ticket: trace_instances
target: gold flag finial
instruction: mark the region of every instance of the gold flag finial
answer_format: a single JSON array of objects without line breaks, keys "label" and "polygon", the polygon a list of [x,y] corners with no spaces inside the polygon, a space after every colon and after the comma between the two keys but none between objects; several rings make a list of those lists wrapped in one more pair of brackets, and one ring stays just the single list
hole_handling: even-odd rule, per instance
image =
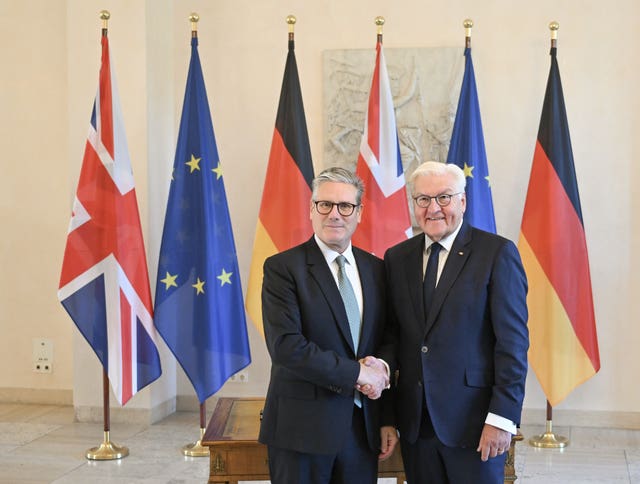
[{"label": "gold flag finial", "polygon": [[289,26],[289,33],[293,34],[294,32],[294,27],[297,20],[295,16],[293,15],[288,15],[286,18],[286,22]]},{"label": "gold flag finial", "polygon": [[290,14],[285,18],[286,22],[289,26],[288,39],[290,41],[294,41],[294,27],[297,20],[295,16]]},{"label": "gold flag finial", "polygon": [[553,21],[549,23],[549,27],[551,34],[551,47],[556,49],[557,45],[557,33],[559,29],[559,24],[557,21]]},{"label": "gold flag finial", "polygon": [[382,35],[383,31],[383,27],[385,22],[385,18],[381,16],[377,16],[376,18],[375,16],[374,22],[377,27],[377,33],[378,35]]},{"label": "gold flag finial", "polygon": [[473,25],[473,20],[471,19],[465,19],[463,22],[463,26],[465,29],[465,46],[466,48],[470,48],[471,44],[471,33]]},{"label": "gold flag finial", "polygon": [[197,32],[197,24],[199,20],[199,16],[197,13],[193,12],[189,15],[189,20],[191,24],[191,28],[192,32]]},{"label": "gold flag finial", "polygon": [[110,12],[106,10],[101,10],[103,11],[100,11],[99,17],[102,21],[102,29],[106,30],[107,28],[108,30],[108,21],[110,18]]}]

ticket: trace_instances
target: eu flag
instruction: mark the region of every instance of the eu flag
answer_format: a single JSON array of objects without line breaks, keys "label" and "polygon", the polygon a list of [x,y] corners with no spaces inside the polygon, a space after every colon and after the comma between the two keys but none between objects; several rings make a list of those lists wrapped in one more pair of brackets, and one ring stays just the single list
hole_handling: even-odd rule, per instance
[{"label": "eu flag", "polygon": [[231,375],[248,365],[251,361],[239,270],[223,179],[197,47],[198,38],[191,38],[191,58],[166,213],[159,261],[155,301],[155,325],[192,383],[201,404],[217,391]]},{"label": "eu flag", "polygon": [[471,50],[468,46],[465,50],[465,70],[447,159],[447,163],[454,163],[464,170],[467,182],[466,189],[466,208],[465,217],[468,222],[475,227],[495,234],[496,230],[485,147],[472,58]]}]

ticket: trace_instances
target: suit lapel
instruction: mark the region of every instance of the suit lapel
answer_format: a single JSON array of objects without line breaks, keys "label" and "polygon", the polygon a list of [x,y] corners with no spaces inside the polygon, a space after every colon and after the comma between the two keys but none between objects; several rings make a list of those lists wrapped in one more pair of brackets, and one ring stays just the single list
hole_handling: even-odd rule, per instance
[{"label": "suit lapel", "polygon": [[[354,350],[347,316],[341,296],[334,278],[323,254],[313,237],[306,243],[306,249],[307,253],[306,257],[309,274],[315,280],[323,294],[334,316],[335,321],[343,337],[348,343],[352,350]],[[322,300],[317,302],[322,305]]]},{"label": "suit lapel", "polygon": [[373,307],[371,302],[376,300],[373,269],[369,261],[359,252],[357,248],[353,247],[353,252],[359,274],[363,296],[363,310],[362,325],[359,344],[359,351],[367,347],[372,334],[372,330],[374,323],[373,316],[374,312],[367,310],[368,307]]},{"label": "suit lapel", "polygon": [[449,254],[437,285],[427,318],[425,336],[431,331],[446,297],[453,284],[459,275],[471,252],[471,229],[469,225],[464,222],[453,244]]},{"label": "suit lapel", "polygon": [[407,290],[413,307],[416,319],[424,324],[424,315],[423,272],[424,236],[425,234],[421,234],[410,239],[402,266],[405,273],[403,280],[407,281],[408,286]]}]

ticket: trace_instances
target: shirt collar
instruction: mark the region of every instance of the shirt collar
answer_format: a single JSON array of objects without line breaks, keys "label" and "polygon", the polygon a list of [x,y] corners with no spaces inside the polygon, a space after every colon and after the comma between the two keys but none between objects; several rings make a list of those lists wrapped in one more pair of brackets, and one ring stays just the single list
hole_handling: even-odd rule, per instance
[{"label": "shirt collar", "polygon": [[[450,252],[453,244],[462,226],[462,220],[457,228],[450,234],[437,242],[448,252]],[[428,249],[434,242],[425,234],[425,254]]]},{"label": "shirt collar", "polygon": [[343,255],[347,260],[350,265],[355,266],[355,259],[353,254],[351,241],[345,251],[341,254],[331,248],[321,240],[314,233],[314,238],[320,249],[324,257],[328,264],[332,264],[338,255]]}]

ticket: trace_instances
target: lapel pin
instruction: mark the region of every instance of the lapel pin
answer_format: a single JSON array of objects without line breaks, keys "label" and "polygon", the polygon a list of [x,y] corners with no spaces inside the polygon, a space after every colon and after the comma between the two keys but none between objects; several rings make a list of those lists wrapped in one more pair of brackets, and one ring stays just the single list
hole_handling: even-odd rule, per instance
[{"label": "lapel pin", "polygon": [[458,255],[462,256],[463,254],[464,256],[464,252],[460,251],[459,253],[458,251]]}]

